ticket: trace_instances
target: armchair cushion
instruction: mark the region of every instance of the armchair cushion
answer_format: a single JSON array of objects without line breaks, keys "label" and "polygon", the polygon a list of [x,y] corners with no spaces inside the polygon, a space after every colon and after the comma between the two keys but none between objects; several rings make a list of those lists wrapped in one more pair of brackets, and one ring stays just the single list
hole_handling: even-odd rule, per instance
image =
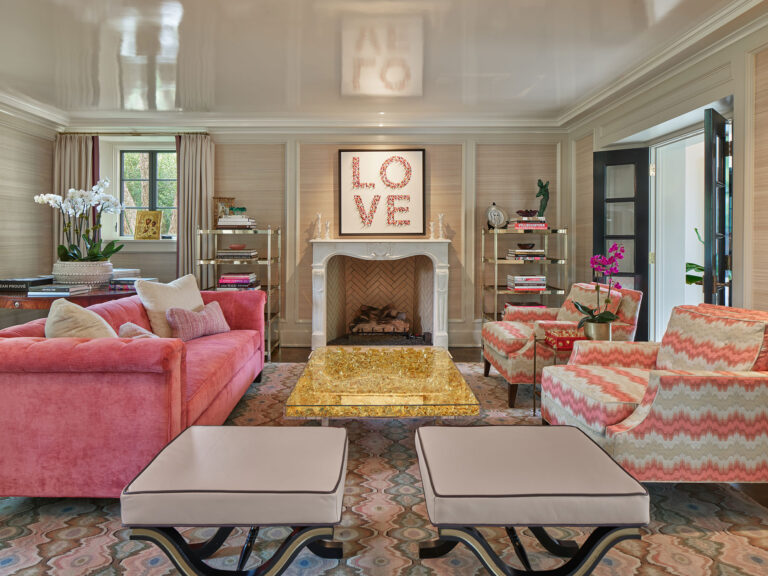
[{"label": "armchair cushion", "polygon": [[[576,283],[572,287],[570,292],[562,307],[557,314],[557,320],[564,321],[578,321],[585,315],[578,311],[575,305],[576,302],[585,306],[592,308],[596,307],[597,303],[597,297],[595,288],[596,284]],[[616,290],[611,290],[611,302],[607,305],[607,310],[614,313],[617,313],[622,297],[622,293]],[[607,295],[607,286],[601,285],[600,299],[602,303]]]},{"label": "armchair cushion", "polygon": [[678,306],[674,309],[660,347],[657,360],[657,368],[663,370],[709,370],[748,371],[753,368],[762,347],[765,330],[765,322],[720,314],[716,315],[692,306]]},{"label": "armchair cushion", "polygon": [[531,324],[520,322],[500,321],[485,323],[482,328],[482,339],[485,345],[489,347],[503,357],[507,357],[517,352],[525,346],[533,337],[534,329]]},{"label": "armchair cushion", "polygon": [[633,413],[643,398],[648,382],[649,371],[645,369],[595,366],[566,365],[546,367],[542,379],[542,416],[551,423],[576,425],[587,430],[592,435],[604,436],[607,427],[622,421]]}]

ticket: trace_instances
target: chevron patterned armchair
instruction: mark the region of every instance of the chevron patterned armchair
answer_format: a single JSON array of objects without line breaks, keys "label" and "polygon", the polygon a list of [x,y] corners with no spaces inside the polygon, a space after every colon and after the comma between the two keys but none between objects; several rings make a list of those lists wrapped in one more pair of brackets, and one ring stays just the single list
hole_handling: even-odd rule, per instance
[{"label": "chevron patterned armchair", "polygon": [[[546,330],[576,328],[578,321],[584,316],[575,308],[574,301],[593,307],[596,303],[595,284],[579,283],[573,285],[566,300],[561,308],[544,308],[517,306],[508,306],[501,321],[484,323],[482,330],[482,343],[485,376],[489,375],[491,365],[505,378],[509,385],[509,408],[514,406],[518,384],[532,385],[533,367],[534,338],[542,338]],[[612,299],[611,309],[620,319],[612,324],[613,339],[623,341],[634,340],[642,295],[640,291],[623,288]],[[537,347],[536,381],[540,383],[542,367],[554,364],[554,355],[551,350]],[[558,363],[566,363],[571,352],[559,352]],[[600,285],[603,290],[607,290],[607,285]]]},{"label": "chevron patterned armchair", "polygon": [[542,379],[542,417],[547,423],[577,426],[589,435],[638,480],[649,482],[768,482],[768,313],[702,304],[698,306],[678,306],[674,310],[661,343],[605,342],[578,341],[568,365],[545,367]]}]

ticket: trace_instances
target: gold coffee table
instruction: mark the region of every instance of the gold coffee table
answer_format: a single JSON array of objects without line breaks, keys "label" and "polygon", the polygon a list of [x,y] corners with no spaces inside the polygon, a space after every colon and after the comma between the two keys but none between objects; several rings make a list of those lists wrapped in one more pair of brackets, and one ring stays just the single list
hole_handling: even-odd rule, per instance
[{"label": "gold coffee table", "polygon": [[322,419],[325,424],[328,418],[404,418],[470,416],[480,414],[478,401],[453,362],[446,349],[435,347],[366,347],[333,346],[315,349],[286,404],[286,417]]}]

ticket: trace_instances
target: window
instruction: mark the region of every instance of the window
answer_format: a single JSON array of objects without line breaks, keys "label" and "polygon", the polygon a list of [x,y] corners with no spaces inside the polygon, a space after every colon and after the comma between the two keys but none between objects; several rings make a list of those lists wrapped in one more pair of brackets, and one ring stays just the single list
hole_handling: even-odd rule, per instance
[{"label": "window", "polygon": [[125,208],[120,218],[120,236],[133,236],[138,210],[158,210],[162,211],[161,232],[162,237],[176,237],[178,228],[177,223],[177,160],[175,151],[120,151],[120,199]]}]

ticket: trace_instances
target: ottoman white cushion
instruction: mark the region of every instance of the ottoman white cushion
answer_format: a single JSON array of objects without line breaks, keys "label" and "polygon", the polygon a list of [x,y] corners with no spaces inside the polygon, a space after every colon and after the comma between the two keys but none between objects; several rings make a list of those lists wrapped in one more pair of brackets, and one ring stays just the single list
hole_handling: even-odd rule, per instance
[{"label": "ottoman white cushion", "polygon": [[347,455],[347,436],[344,428],[193,426],[186,430],[161,451],[149,465],[125,488],[121,496],[121,512],[123,523],[128,526],[224,526],[337,524],[341,518]]},{"label": "ottoman white cushion", "polygon": [[487,426],[483,427],[423,427],[417,430],[416,445],[428,513],[433,525],[488,526],[635,526],[647,524],[649,520],[649,497],[647,491],[580,430],[567,426]]}]

